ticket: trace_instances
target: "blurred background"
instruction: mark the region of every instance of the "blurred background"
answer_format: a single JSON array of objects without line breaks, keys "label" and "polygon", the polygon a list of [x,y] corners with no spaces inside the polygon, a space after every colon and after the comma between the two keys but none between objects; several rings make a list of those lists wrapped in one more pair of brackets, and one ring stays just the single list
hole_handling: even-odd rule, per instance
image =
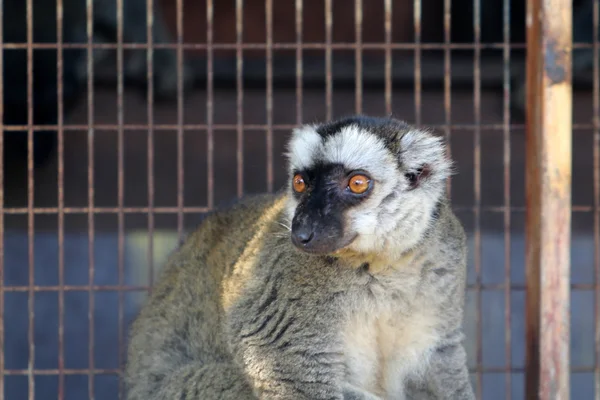
[{"label": "blurred background", "polygon": [[[165,258],[212,207],[245,194],[278,190],[287,179],[282,151],[293,126],[357,113],[391,115],[411,123],[431,127],[448,138],[459,174],[452,179],[450,192],[455,209],[469,235],[469,288],[465,320],[466,344],[478,399],[524,399],[525,316],[524,225],[524,130],[525,0],[218,0],[157,0],[150,10],[144,0],[6,0],[2,1],[2,113],[4,122],[0,236],[3,248],[0,296],[3,391],[5,399],[118,399],[122,394],[120,376],[128,326]],[[594,225],[594,213],[599,212],[599,139],[598,6],[593,0],[574,0],[573,105],[573,154],[571,396],[576,399],[600,398],[599,326],[600,227]]]}]

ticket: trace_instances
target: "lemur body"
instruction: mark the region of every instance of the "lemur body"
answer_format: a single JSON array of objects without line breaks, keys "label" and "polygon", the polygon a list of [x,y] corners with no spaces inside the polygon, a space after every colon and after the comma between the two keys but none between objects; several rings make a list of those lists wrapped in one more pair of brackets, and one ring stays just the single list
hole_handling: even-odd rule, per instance
[{"label": "lemur body", "polygon": [[444,182],[452,170],[442,142],[436,137],[392,119],[353,117],[318,126],[308,126],[295,130],[289,146],[291,185],[279,194],[252,197],[206,218],[196,232],[172,255],[152,295],[133,325],[126,372],[129,400],[176,399],[473,399],[462,342],[462,323],[466,261],[465,234],[444,196]]}]

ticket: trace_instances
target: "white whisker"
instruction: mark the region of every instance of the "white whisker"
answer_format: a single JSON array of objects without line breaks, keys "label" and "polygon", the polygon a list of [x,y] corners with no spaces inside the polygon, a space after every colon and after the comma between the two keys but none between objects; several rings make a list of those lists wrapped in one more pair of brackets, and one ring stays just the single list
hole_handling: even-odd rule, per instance
[{"label": "white whisker", "polygon": [[281,222],[278,222],[278,224],[285,228],[289,231],[291,232],[291,227]]}]

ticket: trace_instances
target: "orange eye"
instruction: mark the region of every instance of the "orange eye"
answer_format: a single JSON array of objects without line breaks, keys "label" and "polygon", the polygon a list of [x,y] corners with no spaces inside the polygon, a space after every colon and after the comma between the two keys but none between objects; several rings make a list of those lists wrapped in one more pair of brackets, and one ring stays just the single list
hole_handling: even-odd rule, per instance
[{"label": "orange eye", "polygon": [[369,187],[370,179],[366,176],[358,174],[351,177],[348,184],[350,191],[356,194],[361,194],[367,191]]},{"label": "orange eye", "polygon": [[303,178],[300,174],[298,174],[293,177],[293,188],[296,192],[300,193],[304,192],[306,188],[306,184]]}]

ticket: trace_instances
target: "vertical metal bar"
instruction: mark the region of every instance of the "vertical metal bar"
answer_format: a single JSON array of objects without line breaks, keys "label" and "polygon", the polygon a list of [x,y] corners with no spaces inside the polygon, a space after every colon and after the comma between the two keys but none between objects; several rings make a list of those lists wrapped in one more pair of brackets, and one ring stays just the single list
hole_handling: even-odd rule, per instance
[{"label": "vertical metal bar", "polygon": [[391,48],[392,38],[392,0],[384,0],[384,7],[385,19],[384,23],[385,29],[385,41],[386,45],[385,52],[385,94],[386,114],[391,115],[392,113],[392,52]]},{"label": "vertical metal bar", "polygon": [[595,394],[595,399],[600,400],[600,74],[599,76],[600,68],[600,48],[598,39],[599,31],[599,5],[600,1],[594,0],[593,5],[593,33],[594,37],[593,46],[593,109],[594,143],[593,155],[594,169],[594,244],[595,288],[594,294],[595,302],[595,360],[594,366]]},{"label": "vertical metal bar", "polygon": [[511,317],[512,313],[511,304],[511,193],[510,189],[511,183],[510,175],[511,159],[510,122],[510,36],[510,0],[503,0],[503,39],[504,43],[503,50],[503,92],[504,97],[503,124],[503,141],[504,145],[503,154],[504,176],[504,234],[505,248],[504,261],[505,277],[504,281],[505,311],[505,360],[506,364],[505,383],[505,395],[507,400],[511,399],[512,388],[511,379],[511,369],[512,365],[511,352]]},{"label": "vertical metal bar", "polygon": [[527,309],[526,398],[569,399],[570,322],[569,317],[570,293],[569,281],[570,265],[571,193],[572,131],[572,59],[571,55],[572,37],[572,2],[568,0],[530,0],[527,4],[527,110],[526,159],[526,263],[527,287],[526,295]]},{"label": "vertical metal bar", "polygon": [[208,208],[213,208],[214,192],[213,181],[214,177],[213,166],[214,149],[213,126],[213,103],[214,99],[213,90],[213,7],[213,0],[207,0],[206,4],[207,18],[207,101],[206,106],[207,110],[207,149],[208,153],[207,157],[208,171],[207,183],[208,187]]},{"label": "vertical metal bar", "polygon": [[150,287],[153,287],[154,275],[153,248],[154,218],[154,124],[154,111],[153,107],[154,99],[154,70],[153,66],[154,54],[153,21],[154,16],[153,11],[153,0],[146,0],[146,7],[147,31],[147,82],[148,88],[147,109],[148,129],[147,152],[148,157],[147,161],[148,175],[148,261],[150,270],[149,275]]},{"label": "vertical metal bar", "polygon": [[303,117],[302,116],[303,94],[303,54],[302,50],[303,34],[303,0],[295,0],[296,8],[296,83],[296,124],[298,125],[302,124]]},{"label": "vertical metal bar", "polygon": [[362,12],[362,0],[355,0],[355,46],[356,44],[355,57],[355,110],[357,114],[362,113],[362,91],[363,87],[362,78],[362,53],[363,55],[362,46],[362,21],[363,17]]},{"label": "vertical metal bar", "polygon": [[[33,208],[34,206],[34,184],[33,153],[34,149],[33,144],[33,107],[34,105],[33,92],[33,5],[32,0],[26,0],[27,46],[27,98],[28,110],[27,133],[28,161],[27,171],[28,189],[28,267],[29,271],[28,312],[28,342],[29,348],[28,371],[28,396],[29,400],[34,400],[35,396],[35,385],[33,372],[35,356],[34,329],[34,293],[33,289],[34,283],[34,216]],[[61,328],[59,325],[59,361],[58,359],[59,374],[62,374],[64,360],[62,356],[63,342],[60,333]],[[62,276],[59,268],[59,285],[62,285]],[[61,310],[60,295],[59,293],[59,316]]]},{"label": "vertical metal bar", "polygon": [[[445,127],[445,134],[448,145],[448,153],[451,155],[451,95],[451,52],[450,48],[451,42],[451,0],[444,0],[444,100],[445,118],[446,122]],[[447,193],[450,198],[451,196],[451,177],[447,182]]]},{"label": "vertical metal bar", "polygon": [[332,37],[333,19],[332,0],[325,0],[325,25],[326,47],[325,51],[326,85],[326,120],[332,120],[332,97],[333,93],[332,70]]},{"label": "vertical metal bar", "polygon": [[[58,247],[59,281],[60,289],[58,294],[59,308],[59,371],[58,398],[63,400],[64,392],[64,377],[63,373],[64,363],[64,269],[65,262],[64,249],[64,132],[63,128],[64,118],[63,91],[63,53],[62,49],[63,35],[63,13],[62,0],[57,2],[57,52],[57,61],[58,130]],[[88,31],[89,33],[90,17],[88,14]],[[88,1],[88,9],[92,2]]]},{"label": "vertical metal bar", "polygon": [[[123,365],[125,349],[124,344],[125,329],[124,326],[124,294],[122,288],[124,284],[124,214],[123,210],[124,204],[124,172],[125,168],[124,159],[124,91],[123,23],[123,0],[116,0],[117,10],[116,9],[117,22],[117,105],[118,141],[117,145],[118,159],[118,182],[117,194],[118,216],[118,283],[119,287],[118,296],[118,352],[119,366]],[[119,376],[118,380],[119,384],[119,399],[124,398],[124,388],[122,376]]]},{"label": "vertical metal bar", "polygon": [[236,0],[236,63],[237,85],[237,152],[236,156],[237,162],[237,194],[238,198],[242,197],[244,190],[244,165],[243,161],[244,141],[243,118],[243,102],[244,98],[243,81],[243,52],[242,48],[243,34],[243,20],[244,4],[243,0]]},{"label": "vertical metal bar", "polygon": [[176,0],[176,19],[177,41],[177,122],[177,205],[178,209],[177,216],[177,222],[178,240],[181,244],[184,239],[184,215],[183,211],[184,203],[184,134],[183,126],[184,122],[184,103],[183,98],[184,94],[183,87],[184,64],[183,49],[183,0]]},{"label": "vertical metal bar", "polygon": [[4,101],[3,103],[4,95],[3,73],[4,63],[3,55],[4,39],[3,34],[4,2],[0,0],[0,399],[4,399],[4,373],[5,365],[4,361],[5,347],[4,322],[5,324],[4,303],[4,210],[4,143]]},{"label": "vertical metal bar", "polygon": [[273,137],[272,122],[273,118],[272,114],[273,108],[273,72],[272,57],[273,35],[273,0],[265,0],[266,26],[266,98],[266,110],[267,124],[266,141],[267,163],[267,191],[272,193],[273,187]]},{"label": "vertical metal bar", "polygon": [[415,48],[414,53],[414,88],[415,92],[414,96],[415,106],[415,122],[418,128],[421,124],[421,90],[422,92],[421,83],[421,8],[421,0],[414,0],[414,16],[413,14]]},{"label": "vertical metal bar", "polygon": [[[94,324],[94,302],[95,298],[93,289],[95,269],[94,258],[94,215],[93,211],[94,205],[94,87],[93,82],[94,72],[93,57],[94,53],[93,44],[94,19],[93,10],[94,3],[93,0],[87,0],[87,69],[88,135],[88,211],[88,249],[89,269],[88,284],[89,282],[88,299],[89,303],[88,316],[89,331],[88,348],[88,361],[89,365],[88,384],[88,395],[90,399],[94,399],[94,343],[95,339]],[[63,194],[63,180],[61,176],[59,183],[61,192],[60,196],[59,207],[62,202]],[[60,116],[61,122],[63,117],[61,111]],[[62,157],[60,157],[60,162],[62,167]]]},{"label": "vertical metal bar", "polygon": [[473,0],[474,13],[473,16],[473,28],[475,45],[474,48],[474,94],[474,122],[475,126],[474,133],[474,173],[473,177],[474,193],[474,262],[476,278],[476,304],[477,308],[476,323],[477,327],[476,348],[476,361],[477,365],[476,380],[476,390],[477,398],[482,399],[482,302],[481,269],[481,125],[481,74],[480,59],[481,53],[480,4],[480,0]]}]

